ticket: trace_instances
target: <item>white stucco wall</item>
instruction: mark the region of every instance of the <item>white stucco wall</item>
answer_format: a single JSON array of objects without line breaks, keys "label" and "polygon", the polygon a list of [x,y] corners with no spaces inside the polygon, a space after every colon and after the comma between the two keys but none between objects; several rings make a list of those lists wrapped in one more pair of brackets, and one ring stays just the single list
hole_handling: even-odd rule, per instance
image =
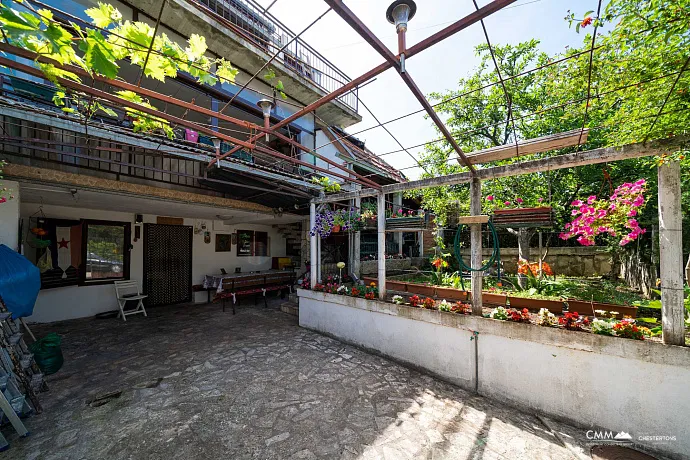
[{"label": "white stucco wall", "polygon": [[[7,201],[0,203],[0,244],[3,244],[16,251],[17,250],[19,230],[18,225],[18,221],[20,205],[19,184],[13,181],[3,180],[0,183],[0,188],[7,188],[9,192],[3,192]],[[12,194],[12,199],[9,198]]]},{"label": "white stucco wall", "polygon": [[[205,274],[217,274],[222,267],[231,273],[238,266],[244,271],[270,269],[272,257],[284,256],[286,247],[285,240],[272,226],[248,224],[233,226],[222,225],[221,221],[203,220],[211,234],[211,240],[209,244],[204,243],[203,233],[193,235],[192,260],[192,284],[202,284]],[[41,290],[34,308],[34,313],[28,320],[34,322],[47,322],[91,316],[101,312],[117,309],[113,284],[90,286],[72,286]],[[235,245],[232,252],[215,252],[215,233],[232,233],[239,229],[264,231],[269,235],[271,248],[269,257],[237,257]],[[134,239],[134,213],[114,212],[73,207],[44,205],[43,210],[47,218],[80,219],[94,219],[127,222],[132,223],[132,239]],[[141,284],[143,280],[143,225],[142,236],[137,242],[132,241],[133,248],[131,253],[130,276]],[[21,206],[21,217],[25,219],[24,230],[28,229],[28,217],[38,209],[38,205],[24,202]],[[162,207],[159,214],[144,214],[144,223],[156,223],[157,215],[167,215]],[[197,292],[194,297],[196,302],[206,302],[207,296],[206,292]],[[184,225],[193,226],[202,220],[184,218]],[[31,253],[26,255],[31,261]]]},{"label": "white stucco wall", "polygon": [[[478,390],[480,394],[575,423],[584,427],[629,432],[637,442],[650,449],[680,458],[690,457],[690,438],[685,434],[690,423],[690,393],[686,390],[690,375],[690,349],[648,342],[596,335],[419,309],[385,303],[300,290],[300,325],[370,349],[428,371],[467,389],[474,390],[474,342],[470,340],[473,331],[478,331]],[[639,442],[639,435],[676,436],[676,440],[663,443]]]}]

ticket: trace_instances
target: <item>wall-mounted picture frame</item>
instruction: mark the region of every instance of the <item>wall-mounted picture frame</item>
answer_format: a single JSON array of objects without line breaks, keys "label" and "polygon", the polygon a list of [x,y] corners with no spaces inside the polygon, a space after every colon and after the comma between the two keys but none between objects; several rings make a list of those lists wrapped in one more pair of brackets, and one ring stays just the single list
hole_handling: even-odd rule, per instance
[{"label": "wall-mounted picture frame", "polygon": [[215,236],[215,252],[232,252],[232,234],[223,234],[217,233]]}]

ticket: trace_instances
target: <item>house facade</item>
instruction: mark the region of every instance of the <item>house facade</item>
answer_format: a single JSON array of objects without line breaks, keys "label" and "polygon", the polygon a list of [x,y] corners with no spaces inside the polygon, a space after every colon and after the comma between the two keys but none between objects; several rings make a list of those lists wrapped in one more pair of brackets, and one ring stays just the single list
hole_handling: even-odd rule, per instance
[{"label": "house facade", "polygon": [[[405,180],[401,173],[345,138],[343,129],[360,121],[356,89],[285,125],[278,136],[271,135],[261,140],[270,152],[242,148],[210,166],[212,160],[236,147],[224,140],[216,150],[213,137],[181,124],[173,124],[175,138],[135,132],[125,112],[115,107],[116,116],[96,114],[87,122],[54,106],[55,85],[24,66],[34,66],[21,50],[4,49],[10,64],[0,70],[0,160],[4,160],[2,185],[13,197],[0,205],[0,242],[22,253],[42,270],[42,287],[31,321],[43,322],[89,316],[117,309],[112,281],[134,278],[149,295],[150,305],[209,300],[203,287],[207,274],[259,271],[290,264],[301,274],[309,255],[308,222],[309,201],[323,190],[311,179],[325,176],[341,183],[345,190],[354,187],[335,164],[382,184]],[[140,83],[141,88],[262,126],[261,98],[273,101],[270,124],[277,123],[350,81],[345,74],[252,0],[168,0],[162,10],[160,1],[112,2],[126,20],[145,22],[182,46],[193,32],[206,37],[207,56],[228,58],[239,71],[235,83],[201,84],[184,71],[164,82],[140,77],[141,68],[121,61],[119,76],[128,83]],[[150,97],[151,104],[165,114],[247,141],[256,132],[208,114]],[[96,0],[45,0],[42,7],[52,10],[55,20],[85,28],[92,27],[85,10],[99,5]],[[94,88],[113,92],[107,82],[93,82]],[[22,3],[4,2],[18,11],[24,11]],[[319,157],[297,147],[296,143],[316,151]],[[277,78],[282,82],[284,97],[276,89]],[[263,76],[267,68],[273,72],[276,80]]]}]

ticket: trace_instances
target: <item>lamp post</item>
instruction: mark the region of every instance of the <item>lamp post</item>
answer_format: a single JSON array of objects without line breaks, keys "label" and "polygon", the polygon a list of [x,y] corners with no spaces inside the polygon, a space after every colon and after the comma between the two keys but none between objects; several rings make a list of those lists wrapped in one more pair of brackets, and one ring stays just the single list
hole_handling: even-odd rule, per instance
[{"label": "lamp post", "polygon": [[[274,101],[267,98],[263,98],[258,101],[257,104],[262,110],[264,119],[264,127],[269,129],[270,125],[270,115],[272,110],[276,105]],[[264,139],[268,142],[269,140],[269,133],[267,132]]]},{"label": "lamp post", "polygon": [[395,24],[398,37],[398,50],[400,57],[401,74],[405,72],[405,55],[406,47],[405,34],[407,30],[408,21],[414,17],[417,8],[415,2],[412,0],[395,0],[388,8],[386,12],[387,19],[390,23]]},{"label": "lamp post", "polygon": [[220,162],[219,158],[220,156],[221,140],[218,136],[213,136],[212,135],[211,140],[215,149],[216,155],[216,164],[219,169],[220,167]]}]

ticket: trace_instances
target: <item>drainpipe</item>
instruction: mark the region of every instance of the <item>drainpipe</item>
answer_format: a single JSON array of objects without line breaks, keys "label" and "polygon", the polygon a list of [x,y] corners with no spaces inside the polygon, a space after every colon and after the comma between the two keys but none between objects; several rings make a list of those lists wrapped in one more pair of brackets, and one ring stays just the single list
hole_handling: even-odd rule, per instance
[{"label": "drainpipe", "polygon": [[474,392],[478,394],[479,379],[478,366],[478,344],[479,332],[477,331],[471,330],[473,336],[469,339],[474,342],[474,351],[475,357],[474,361],[475,365]]}]

